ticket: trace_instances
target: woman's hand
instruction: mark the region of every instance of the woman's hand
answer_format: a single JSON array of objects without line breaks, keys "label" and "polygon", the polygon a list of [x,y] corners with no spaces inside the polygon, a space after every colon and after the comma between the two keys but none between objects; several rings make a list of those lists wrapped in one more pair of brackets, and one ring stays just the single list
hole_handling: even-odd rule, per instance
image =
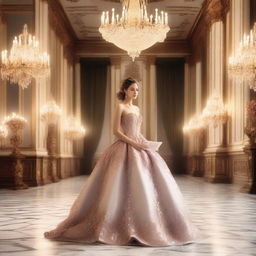
[{"label": "woman's hand", "polygon": [[134,142],[133,144],[132,142],[132,146],[138,150],[140,151],[143,150],[148,150],[149,148],[148,144],[144,142],[142,143],[138,142]]}]

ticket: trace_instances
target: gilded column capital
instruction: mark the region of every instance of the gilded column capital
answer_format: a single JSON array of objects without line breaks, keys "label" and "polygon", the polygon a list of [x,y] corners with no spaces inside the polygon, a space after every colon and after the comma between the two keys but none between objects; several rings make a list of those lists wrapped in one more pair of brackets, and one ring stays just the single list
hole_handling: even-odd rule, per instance
[{"label": "gilded column capital", "polygon": [[155,65],[156,57],[157,56],[147,56],[146,59],[148,65]]},{"label": "gilded column capital", "polygon": [[226,15],[230,8],[230,0],[207,0],[205,10],[205,22],[208,28],[215,22],[220,21],[224,21]]},{"label": "gilded column capital", "polygon": [[121,64],[121,57],[119,56],[115,56],[110,58],[111,65],[116,66],[120,66]]}]

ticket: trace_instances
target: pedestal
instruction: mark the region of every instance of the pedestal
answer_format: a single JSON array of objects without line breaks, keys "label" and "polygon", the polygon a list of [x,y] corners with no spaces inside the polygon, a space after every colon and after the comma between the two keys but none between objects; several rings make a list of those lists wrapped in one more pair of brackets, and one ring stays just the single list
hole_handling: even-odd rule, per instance
[{"label": "pedestal", "polygon": [[244,152],[248,155],[249,159],[249,166],[250,176],[248,182],[248,184],[243,187],[242,190],[243,191],[253,194],[256,194],[256,146],[255,144],[253,145],[248,145],[244,147]]},{"label": "pedestal", "polygon": [[12,170],[14,178],[14,182],[13,189],[17,190],[20,189],[27,189],[28,187],[28,185],[23,182],[23,174],[24,172],[23,161],[25,157],[26,156],[20,155],[17,156],[11,155],[12,163]]},{"label": "pedestal", "polygon": [[58,176],[57,169],[56,146],[57,148],[57,129],[56,124],[49,124],[48,127],[47,145],[48,155],[49,156],[48,161],[48,175],[52,182],[57,182],[61,179]]}]

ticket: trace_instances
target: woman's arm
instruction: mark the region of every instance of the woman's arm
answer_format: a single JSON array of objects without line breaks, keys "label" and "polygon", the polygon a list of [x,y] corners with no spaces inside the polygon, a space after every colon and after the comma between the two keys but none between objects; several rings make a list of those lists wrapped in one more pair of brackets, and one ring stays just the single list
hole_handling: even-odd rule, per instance
[{"label": "woman's arm", "polygon": [[134,140],[125,135],[121,130],[121,117],[123,110],[123,106],[120,104],[119,104],[116,109],[114,119],[113,128],[113,132],[116,137],[125,142],[128,143],[134,147],[139,150],[146,149],[145,145],[138,143]]}]

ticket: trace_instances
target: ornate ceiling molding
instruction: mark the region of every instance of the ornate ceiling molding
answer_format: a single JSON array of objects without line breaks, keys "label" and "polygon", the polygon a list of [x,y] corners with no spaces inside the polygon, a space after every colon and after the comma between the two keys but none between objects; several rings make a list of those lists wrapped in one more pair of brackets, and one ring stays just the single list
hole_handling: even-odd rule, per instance
[{"label": "ornate ceiling molding", "polygon": [[[110,57],[108,56],[124,55],[128,54],[114,45],[107,42],[101,39],[96,38],[93,40],[78,40],[75,45],[75,56],[82,56],[94,54],[95,55],[105,56]],[[185,56],[190,54],[190,49],[188,44],[186,40],[167,40],[163,43],[158,43],[146,50],[142,52],[142,55],[160,55],[158,56],[165,55],[174,55]]]},{"label": "ornate ceiling molding", "polygon": [[197,18],[197,20],[194,26],[191,30],[189,36],[189,43],[190,43],[193,54],[192,58],[191,56],[191,61],[194,62],[200,59],[202,54],[203,54],[204,48],[205,44],[206,46],[207,33],[208,33],[210,29],[212,24],[216,22],[221,20],[224,22],[227,14],[230,9],[231,1],[229,0],[205,0],[205,1],[201,10]]},{"label": "ornate ceiling molding", "polygon": [[53,16],[55,16],[56,19],[58,24],[54,24],[56,25],[61,29],[67,33],[71,40],[75,41],[77,38],[75,33],[68,19],[62,6],[59,2],[58,0],[46,0],[48,3],[49,9],[51,12]]},{"label": "ornate ceiling molding", "polygon": [[16,5],[2,4],[0,4],[0,9],[1,13],[7,14],[10,13],[33,13],[34,11],[34,5],[24,5],[20,4]]},{"label": "ornate ceiling molding", "polygon": [[230,7],[230,0],[207,0],[206,2],[206,6],[204,12],[205,17],[204,18],[206,25],[207,23],[208,28],[215,22],[219,21],[220,20],[224,20],[228,11],[229,11]]},{"label": "ornate ceiling molding", "polygon": [[52,27],[56,34],[60,39],[63,44],[64,48],[64,54],[66,58],[67,58],[69,62],[73,62],[74,60],[73,55],[74,49],[74,43],[77,39],[76,35],[66,15],[62,6],[59,2],[58,0],[43,0],[48,2],[49,16],[49,22],[51,27]]},{"label": "ornate ceiling molding", "polygon": [[[111,0],[89,1],[81,0],[74,2],[71,0],[58,0],[62,5],[67,16],[77,36],[81,40],[85,40],[96,37],[101,38],[98,28],[100,24],[99,18],[103,10],[109,9],[113,7],[121,9],[120,0]],[[196,18],[198,13],[201,9],[203,0],[179,0],[171,1],[157,0],[149,1],[148,10],[149,13],[154,13],[154,8],[162,8],[170,15],[171,23],[171,30],[168,34],[167,37],[172,40],[182,40],[187,38],[190,29]]]}]

